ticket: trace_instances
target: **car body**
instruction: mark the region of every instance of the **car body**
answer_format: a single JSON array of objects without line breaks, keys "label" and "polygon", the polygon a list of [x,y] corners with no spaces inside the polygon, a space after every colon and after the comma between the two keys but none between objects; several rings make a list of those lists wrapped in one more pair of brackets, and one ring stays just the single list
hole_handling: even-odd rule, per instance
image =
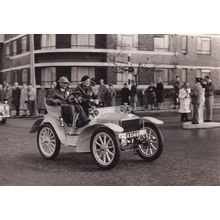
[{"label": "car body", "polygon": [[11,117],[10,116],[10,108],[8,104],[7,105],[7,101],[3,101],[5,102],[0,102],[0,124],[5,124],[7,120],[7,118]]},{"label": "car body", "polygon": [[[36,121],[32,128],[31,132],[38,131],[37,141],[39,150],[43,157],[47,159],[53,159],[59,154],[60,144],[67,146],[72,147],[75,152],[80,153],[91,152],[93,158],[98,166],[104,169],[108,169],[114,167],[118,161],[120,156],[120,152],[125,151],[134,150],[134,153],[139,155],[143,159],[147,161],[152,161],[160,157],[163,147],[163,137],[156,125],[163,124],[163,122],[153,117],[140,117],[131,113],[131,107],[127,105],[112,107],[97,108],[93,106],[90,111],[90,122],[81,128],[75,129],[74,134],[69,135],[73,128],[64,121],[61,116],[61,108],[46,105],[48,113],[43,118]],[[141,144],[149,145],[150,150],[141,150]],[[45,150],[47,145],[50,150]],[[149,134],[147,131],[150,129]],[[48,136],[52,136],[49,139]],[[154,141],[156,144],[154,147]]]}]

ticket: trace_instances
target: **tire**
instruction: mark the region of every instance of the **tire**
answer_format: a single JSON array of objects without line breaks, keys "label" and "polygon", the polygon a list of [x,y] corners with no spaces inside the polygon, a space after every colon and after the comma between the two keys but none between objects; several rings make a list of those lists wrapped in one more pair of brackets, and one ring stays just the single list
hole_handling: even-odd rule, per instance
[{"label": "tire", "polygon": [[1,124],[6,124],[7,119],[5,118],[6,119],[2,119]]},{"label": "tire", "polygon": [[93,159],[97,165],[99,167],[106,170],[111,169],[116,166],[120,158],[120,151],[119,144],[114,133],[109,129],[107,128],[98,128],[93,134],[91,138],[90,144],[90,148],[91,154]]},{"label": "tire", "polygon": [[144,128],[145,126],[147,132],[147,136],[143,137],[142,142],[143,140],[143,143],[138,145],[137,153],[139,157],[143,159],[144,161],[151,162],[159,158],[161,155],[163,151],[163,147],[164,143],[163,137],[161,132],[157,127],[157,126],[151,123],[146,122],[144,125]]},{"label": "tire", "polygon": [[40,154],[45,158],[49,160],[55,159],[58,155],[60,151],[60,141],[54,129],[49,123],[44,123],[46,124],[41,125],[38,131],[37,136],[37,144]]}]

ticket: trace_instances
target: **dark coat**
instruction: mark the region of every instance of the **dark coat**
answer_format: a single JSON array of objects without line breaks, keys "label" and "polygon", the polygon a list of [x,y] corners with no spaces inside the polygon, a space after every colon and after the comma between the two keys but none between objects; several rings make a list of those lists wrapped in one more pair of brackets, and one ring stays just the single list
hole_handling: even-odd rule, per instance
[{"label": "dark coat", "polygon": [[161,103],[164,102],[164,87],[162,82],[158,83],[157,83],[155,91],[156,95],[157,103]]},{"label": "dark coat", "polygon": [[89,115],[90,99],[92,98],[96,98],[93,93],[92,88],[91,86],[86,87],[82,84],[80,84],[76,87],[76,91],[80,92],[82,96],[81,105],[83,109],[87,116]]},{"label": "dark coat", "polygon": [[194,84],[194,86],[191,93],[192,102],[191,100],[192,104],[196,105],[194,104],[200,104],[202,102],[203,98],[203,89],[199,81],[198,83]]},{"label": "dark coat", "polygon": [[58,86],[53,89],[51,90],[50,91],[46,99],[46,101],[47,105],[56,106],[55,100],[59,100],[61,103],[62,104],[67,104],[67,98],[73,91],[72,89],[68,88],[67,87],[63,93],[60,88]]},{"label": "dark coat", "polygon": [[147,89],[147,98],[148,104],[153,105],[155,102],[155,96],[156,98],[155,91],[155,87],[153,86],[149,86]]},{"label": "dark coat", "polygon": [[127,88],[122,88],[121,93],[121,102],[122,104],[126,103],[130,104],[129,98],[130,94],[130,90]]},{"label": "dark coat", "polygon": [[12,99],[13,97],[12,102],[15,106],[19,106],[20,104],[20,99],[21,89],[17,87],[18,88],[13,89],[12,92]]}]

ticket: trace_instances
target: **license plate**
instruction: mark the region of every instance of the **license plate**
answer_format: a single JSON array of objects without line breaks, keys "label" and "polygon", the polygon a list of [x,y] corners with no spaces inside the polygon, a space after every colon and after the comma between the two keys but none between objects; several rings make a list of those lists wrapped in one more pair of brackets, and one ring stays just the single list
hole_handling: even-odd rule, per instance
[{"label": "license plate", "polygon": [[139,131],[136,131],[132,132],[126,133],[126,138],[130,139],[131,138],[139,137]]}]

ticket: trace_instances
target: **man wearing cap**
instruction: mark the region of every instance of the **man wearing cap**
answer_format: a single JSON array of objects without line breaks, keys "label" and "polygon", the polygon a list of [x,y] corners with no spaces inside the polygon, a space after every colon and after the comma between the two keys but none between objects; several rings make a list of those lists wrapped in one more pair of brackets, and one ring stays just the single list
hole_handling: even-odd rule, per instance
[{"label": "man wearing cap", "polygon": [[53,106],[57,106],[62,105],[62,110],[61,115],[62,113],[62,119],[68,123],[72,123],[72,128],[73,128],[69,135],[75,134],[74,133],[74,128],[78,128],[83,126],[89,122],[89,121],[82,108],[78,103],[72,104],[68,104],[67,101],[68,96],[74,93],[75,93],[74,90],[68,87],[69,83],[68,79],[64,76],[61,76],[57,82],[57,86],[50,91],[46,99],[46,103],[49,105]]},{"label": "man wearing cap", "polygon": [[57,82],[57,86],[50,91],[46,100],[46,102],[48,105],[55,106],[62,104],[66,104],[67,102],[67,97],[74,91],[68,87],[69,81],[65,76],[61,76],[58,80]]}]

